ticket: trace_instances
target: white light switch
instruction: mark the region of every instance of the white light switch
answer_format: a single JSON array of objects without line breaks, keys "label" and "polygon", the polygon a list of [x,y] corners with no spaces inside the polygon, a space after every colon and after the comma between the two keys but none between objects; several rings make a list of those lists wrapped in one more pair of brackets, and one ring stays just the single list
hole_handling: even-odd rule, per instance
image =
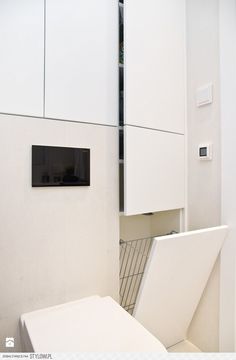
[{"label": "white light switch", "polygon": [[211,83],[198,88],[197,91],[196,97],[197,99],[197,106],[200,107],[205,105],[210,104],[213,102],[213,84]]}]

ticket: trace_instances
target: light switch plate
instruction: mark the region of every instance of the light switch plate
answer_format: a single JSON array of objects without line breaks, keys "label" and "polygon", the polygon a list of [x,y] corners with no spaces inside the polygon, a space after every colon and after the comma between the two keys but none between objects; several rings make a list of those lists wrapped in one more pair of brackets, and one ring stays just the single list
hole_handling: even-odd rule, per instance
[{"label": "light switch plate", "polygon": [[210,104],[213,102],[213,85],[214,84],[210,83],[198,88],[197,91],[196,96],[197,102],[197,106],[200,107]]}]

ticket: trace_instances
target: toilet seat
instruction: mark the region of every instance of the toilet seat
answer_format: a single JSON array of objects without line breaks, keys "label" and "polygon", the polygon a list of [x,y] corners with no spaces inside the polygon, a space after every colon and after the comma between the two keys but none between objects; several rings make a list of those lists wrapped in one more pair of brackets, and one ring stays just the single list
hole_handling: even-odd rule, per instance
[{"label": "toilet seat", "polygon": [[136,320],[123,309],[110,297],[103,297],[95,296],[77,301],[25,314],[21,316],[21,333],[23,342],[25,347],[25,351],[46,352],[166,352],[165,347]]}]

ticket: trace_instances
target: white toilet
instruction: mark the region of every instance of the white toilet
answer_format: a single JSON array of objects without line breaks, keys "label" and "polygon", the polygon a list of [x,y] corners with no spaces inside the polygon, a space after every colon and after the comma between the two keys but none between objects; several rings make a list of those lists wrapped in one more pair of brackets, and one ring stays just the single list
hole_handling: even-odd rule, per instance
[{"label": "white toilet", "polygon": [[93,296],[77,301],[28,313],[21,316],[21,335],[24,351],[32,352],[167,352],[164,346],[161,342],[150,333],[136,320],[123,309],[111,297],[105,297]]}]

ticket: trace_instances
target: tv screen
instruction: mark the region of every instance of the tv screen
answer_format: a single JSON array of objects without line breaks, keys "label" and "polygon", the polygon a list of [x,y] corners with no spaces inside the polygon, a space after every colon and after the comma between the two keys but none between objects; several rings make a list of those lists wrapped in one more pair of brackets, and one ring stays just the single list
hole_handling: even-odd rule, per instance
[{"label": "tv screen", "polygon": [[32,145],[32,186],[35,187],[58,186],[90,186],[90,149],[47,146]]}]

